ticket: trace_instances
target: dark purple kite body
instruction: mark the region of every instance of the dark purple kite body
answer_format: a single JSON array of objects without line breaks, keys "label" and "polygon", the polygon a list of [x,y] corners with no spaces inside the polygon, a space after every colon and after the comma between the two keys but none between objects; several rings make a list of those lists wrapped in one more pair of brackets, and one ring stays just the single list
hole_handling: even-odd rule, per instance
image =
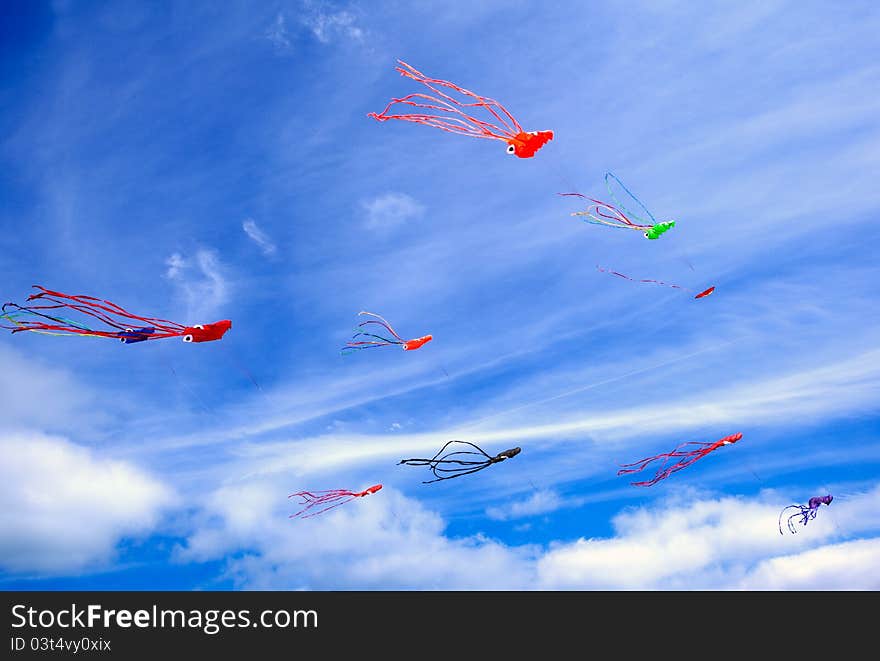
[{"label": "dark purple kite body", "polygon": [[806,526],[809,521],[816,518],[818,510],[822,504],[830,505],[833,499],[832,495],[829,494],[821,497],[815,496],[810,498],[807,505],[794,504],[788,506],[781,511],[779,518],[779,531],[781,535],[784,534],[781,527],[781,520],[785,512],[789,509],[799,510],[788,517],[787,522],[788,528],[793,535],[797,532],[794,520],[799,519],[802,526]]}]

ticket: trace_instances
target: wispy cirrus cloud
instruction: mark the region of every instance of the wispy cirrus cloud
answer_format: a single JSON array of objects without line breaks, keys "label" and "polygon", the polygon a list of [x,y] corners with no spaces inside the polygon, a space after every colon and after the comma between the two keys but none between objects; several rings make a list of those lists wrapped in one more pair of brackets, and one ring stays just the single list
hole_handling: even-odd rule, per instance
[{"label": "wispy cirrus cloud", "polygon": [[365,30],[358,25],[356,16],[348,10],[325,10],[320,3],[308,1],[304,3],[304,9],[301,19],[303,23],[317,40],[324,44],[328,44],[338,39],[345,39],[361,43],[365,37]]},{"label": "wispy cirrus cloud", "polygon": [[257,224],[253,219],[249,218],[242,223],[242,228],[249,238],[259,246],[264,255],[269,256],[273,255],[277,252],[277,247],[271,239]]},{"label": "wispy cirrus cloud", "polygon": [[577,502],[570,502],[560,496],[557,492],[547,489],[535,490],[526,500],[513,501],[500,506],[494,506],[486,509],[486,515],[492,520],[503,521],[524,518],[551,512],[566,506],[573,506]]},{"label": "wispy cirrus cloud", "polygon": [[279,13],[270,27],[266,29],[264,36],[273,46],[277,52],[281,53],[289,51],[291,47],[290,35],[288,29],[286,19],[283,13]]},{"label": "wispy cirrus cloud", "polygon": [[177,286],[178,292],[185,302],[188,316],[201,319],[214,313],[228,300],[230,288],[222,265],[216,252],[211,250],[199,249],[192,258],[175,252],[166,259],[166,271],[165,276]]},{"label": "wispy cirrus cloud", "polygon": [[[151,446],[151,451],[179,450],[190,445],[237,443],[237,458],[247,465],[247,472],[270,473],[294,469],[303,473],[316,472],[385,460],[406,451],[430,452],[451,438],[465,438],[477,444],[528,441],[533,448],[544,443],[549,449],[567,439],[582,439],[567,450],[570,456],[603,452],[602,447],[619,449],[624,441],[709,426],[724,429],[747,418],[750,425],[790,425],[793,419],[832,418],[872,409],[875,403],[870,384],[880,384],[880,352],[870,351],[822,366],[740,383],[722,384],[671,403],[647,403],[634,406],[621,406],[562,417],[557,414],[552,421],[539,423],[527,417],[521,424],[509,424],[510,416],[477,417],[473,422],[461,421],[444,428],[418,433],[351,434],[339,432],[301,437],[296,440],[277,440],[288,435],[284,428],[304,422],[317,413],[328,415],[346,409],[351,401],[339,408],[326,401],[320,411],[320,400],[308,400],[308,393],[288,393],[284,398],[303,399],[303,408],[273,419],[250,411],[246,417],[257,422],[231,424],[187,437],[179,437]],[[569,460],[561,459],[567,477],[586,476],[595,468],[592,462],[573,468]],[[382,394],[359,401],[357,405],[381,401]],[[551,472],[562,470],[552,460],[544,467]],[[350,385],[338,384],[339,391],[348,392]],[[242,444],[246,437],[252,442]]]},{"label": "wispy cirrus cloud", "polygon": [[361,205],[366,215],[364,225],[367,229],[376,231],[387,232],[404,224],[422,217],[425,212],[425,207],[411,196],[401,192],[389,192],[362,203]]},{"label": "wispy cirrus cloud", "polygon": [[336,9],[325,3],[303,0],[298,19],[292,26],[285,11],[279,12],[263,33],[264,38],[270,42],[276,53],[283,54],[291,52],[298,35],[306,34],[325,46],[335,42],[346,41],[361,44],[366,40],[367,32],[359,23],[356,15],[347,9]]}]

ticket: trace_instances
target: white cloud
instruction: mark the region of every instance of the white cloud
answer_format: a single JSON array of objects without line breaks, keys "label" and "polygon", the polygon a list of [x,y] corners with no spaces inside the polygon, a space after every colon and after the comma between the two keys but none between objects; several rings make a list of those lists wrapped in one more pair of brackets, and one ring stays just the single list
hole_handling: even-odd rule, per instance
[{"label": "white cloud", "polygon": [[208,317],[216,313],[229,298],[229,287],[223,272],[224,270],[215,252],[200,248],[194,258],[185,257],[176,252],[166,259],[166,277],[177,284],[179,292],[186,304],[188,317],[194,319],[193,323],[209,321]]},{"label": "white cloud", "polygon": [[[626,510],[614,518],[614,537],[552,543],[546,550],[536,546],[508,546],[479,534],[461,538],[448,538],[442,518],[419,503],[389,488],[312,519],[290,520],[297,507],[285,498],[284,485],[276,479],[223,487],[206,499],[197,527],[177,556],[184,561],[204,561],[233,556],[226,569],[241,587],[255,589],[279,588],[368,589],[743,589],[876,589],[880,572],[874,562],[880,539],[872,538],[844,543],[827,543],[840,534],[852,535],[880,529],[880,520],[856,516],[880,506],[880,485],[868,493],[835,502],[797,535],[778,535],[777,516],[788,499],[770,491],[755,497],[701,498],[681,491],[652,507]],[[348,479],[359,486],[367,481]]]},{"label": "white cloud", "polygon": [[118,543],[125,538],[149,534],[158,522],[161,509],[171,503],[172,496],[166,487],[130,463],[99,458],[90,450],[63,439],[30,433],[8,434],[0,440],[0,503],[0,529],[15,533],[0,535],[0,565],[6,572],[67,573],[93,568],[113,560]]},{"label": "white cloud", "polygon": [[287,29],[285,16],[279,12],[274,22],[265,32],[265,36],[272,44],[278,53],[289,49],[291,45],[289,34]]},{"label": "white cloud", "polygon": [[270,256],[276,253],[276,246],[265,232],[261,230],[253,219],[248,218],[242,223],[242,227],[247,236],[255,242],[266,256]]},{"label": "white cloud", "polygon": [[[39,426],[53,429],[63,426],[73,416],[77,416],[82,426],[88,418],[102,417],[100,413],[90,416],[97,396],[65,370],[34,359],[27,359],[17,352],[0,344],[0,412],[6,429],[21,426]],[[68,341],[78,342],[76,338],[58,338],[61,342]]]},{"label": "white cloud", "polygon": [[366,213],[365,227],[371,230],[386,231],[399,226],[408,221],[419,218],[424,215],[425,207],[409,195],[403,193],[391,192],[362,203],[362,206]]},{"label": "white cloud", "polygon": [[[326,11],[310,0],[305,0],[299,20],[299,29],[306,31],[321,43],[327,45],[342,40],[358,43],[364,43],[367,32],[357,24],[357,18],[354,13],[346,10],[332,11]],[[264,33],[264,37],[271,43],[277,53],[289,52],[292,47],[292,37],[287,18],[284,13],[278,13],[274,21]]]},{"label": "white cloud", "polygon": [[365,31],[356,24],[356,17],[349,11],[326,12],[316,9],[305,13],[302,19],[303,23],[311,32],[317,40],[324,44],[328,44],[338,38],[342,38],[357,42],[362,42],[365,36]]},{"label": "white cloud", "polygon": [[438,515],[387,487],[375,495],[356,500],[323,515],[294,521],[287,517],[297,509],[294,503],[286,499],[282,484],[263,481],[221,488],[207,500],[202,524],[178,555],[181,560],[209,560],[235,554],[239,556],[228,563],[228,570],[240,587],[252,589],[281,588],[337,589],[351,587],[362,589],[490,589],[509,585],[524,586],[529,583],[529,549],[514,550],[481,536],[451,539],[443,535],[444,524]]},{"label": "white cloud", "polygon": [[166,277],[170,279],[175,279],[179,277],[186,266],[186,262],[182,256],[178,253],[174,253],[166,259],[166,266],[168,267],[166,271]]},{"label": "white cloud", "polygon": [[880,537],[826,546],[797,554],[764,560],[741,581],[740,587],[747,589],[770,590],[880,590]]},{"label": "white cloud", "polygon": [[[842,532],[836,523],[848,517],[848,512],[880,506],[880,486],[871,492],[834,504],[836,510],[827,509],[797,535],[778,533],[778,513],[789,501],[769,492],[755,498],[727,497],[680,503],[672,496],[653,509],[641,508],[619,514],[613,520],[616,536],[605,539],[582,539],[553,547],[538,563],[539,583],[546,588],[609,589],[728,589],[746,585],[752,588],[774,588],[802,576],[804,588],[816,579],[816,587],[858,587],[877,580],[878,572],[870,563],[855,563],[850,574],[840,570],[840,549],[830,554],[828,563],[814,572],[793,569],[792,552],[811,547],[821,556],[828,547],[819,545]],[[870,517],[856,520],[849,518],[848,534],[880,530],[880,519]]]},{"label": "white cloud", "polygon": [[526,500],[509,502],[501,506],[488,507],[485,514],[491,519],[502,521],[527,517],[550,512],[570,504],[553,491],[544,489],[534,491]]}]

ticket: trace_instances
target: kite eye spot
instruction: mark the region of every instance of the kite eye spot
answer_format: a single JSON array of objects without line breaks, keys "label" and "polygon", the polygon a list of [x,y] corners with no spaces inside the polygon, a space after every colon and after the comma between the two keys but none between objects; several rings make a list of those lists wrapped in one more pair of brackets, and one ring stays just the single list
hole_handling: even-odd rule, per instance
[{"label": "kite eye spot", "polygon": [[512,155],[515,153],[515,147],[513,144],[509,144],[506,150],[506,153]]},{"label": "kite eye spot", "polygon": [[193,327],[193,328],[201,330],[204,330],[204,326],[200,324],[198,324]]},{"label": "kite eye spot", "polygon": [[193,336],[192,334],[188,334],[183,336],[183,342],[188,343],[194,342],[193,341]]},{"label": "kite eye spot", "polygon": [[650,239],[649,234],[646,232],[642,235],[646,238]]}]

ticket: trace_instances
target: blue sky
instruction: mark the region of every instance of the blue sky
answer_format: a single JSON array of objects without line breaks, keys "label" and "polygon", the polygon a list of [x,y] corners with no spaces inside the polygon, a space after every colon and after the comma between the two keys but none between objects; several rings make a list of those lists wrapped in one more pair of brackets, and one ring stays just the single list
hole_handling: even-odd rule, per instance
[{"label": "blue sky", "polygon": [[[0,588],[322,589],[767,589],[880,588],[880,296],[876,294],[880,163],[880,16],[869,1],[829,9],[815,2],[620,2],[338,3],[301,2],[159,3],[18,3],[0,38],[0,225],[2,299],[21,302],[32,284],[106,298],[136,311],[188,323],[234,320],[223,341],[196,345],[169,340],[130,345],[96,339],[0,334],[2,536]],[[503,102],[527,130],[554,130],[556,138],[531,160],[506,156],[503,143],[465,138],[402,122],[376,123],[365,115],[418,87],[393,71],[397,59]],[[580,222],[577,201],[556,194],[572,190],[603,198],[605,171],[616,173],[660,219],[676,219],[677,227],[657,241]],[[395,464],[401,457],[428,456],[451,438],[474,441],[491,452],[521,445],[517,458],[468,478],[424,486],[425,472]],[[647,490],[616,476],[617,464],[739,431],[744,439]],[[361,309],[382,313],[405,336],[435,335],[420,351],[377,350],[339,357]],[[365,488],[380,481],[385,489],[322,517],[291,521],[288,494],[301,489]],[[775,525],[781,507],[830,492],[836,500],[797,535],[780,536]],[[597,266],[717,292],[700,302],[674,289],[634,284],[596,271]]]}]

